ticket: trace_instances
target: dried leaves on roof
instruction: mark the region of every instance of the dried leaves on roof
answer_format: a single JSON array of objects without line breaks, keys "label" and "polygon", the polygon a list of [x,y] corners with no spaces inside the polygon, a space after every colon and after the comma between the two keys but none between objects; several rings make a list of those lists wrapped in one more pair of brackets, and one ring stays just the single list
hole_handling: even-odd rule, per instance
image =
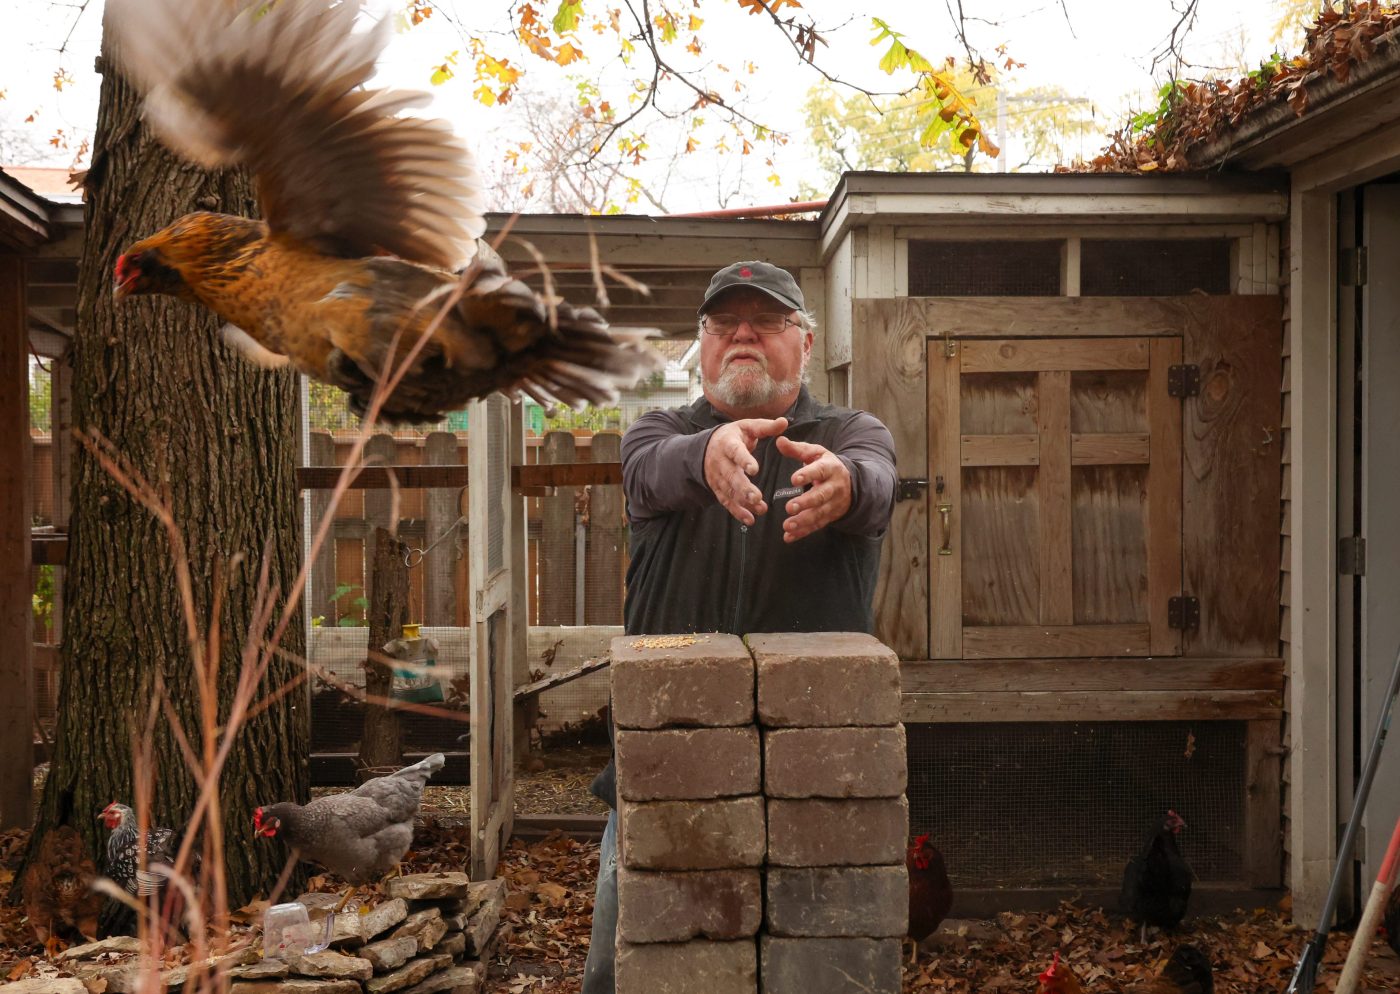
[{"label": "dried leaves on roof", "polygon": [[1235,80],[1177,81],[1162,88],[1160,107],[1139,116],[1114,135],[1100,156],[1061,170],[1081,172],[1122,172],[1187,169],[1187,150],[1219,138],[1240,125],[1247,116],[1267,106],[1286,101],[1299,117],[1308,111],[1309,86],[1329,77],[1346,84],[1356,67],[1396,44],[1400,20],[1400,9],[1365,0],[1352,4],[1348,15],[1341,9],[1324,8],[1308,33],[1303,52],[1292,58],[1274,57],[1244,77]]}]

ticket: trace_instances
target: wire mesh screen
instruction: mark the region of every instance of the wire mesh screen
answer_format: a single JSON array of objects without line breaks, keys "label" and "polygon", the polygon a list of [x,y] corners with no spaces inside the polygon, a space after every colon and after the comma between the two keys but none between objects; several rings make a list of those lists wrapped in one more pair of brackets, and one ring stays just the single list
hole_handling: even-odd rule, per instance
[{"label": "wire mesh screen", "polygon": [[[433,709],[460,712],[460,719],[408,710],[399,711],[400,730],[404,752],[458,751],[457,738],[469,731],[469,671],[472,648],[471,629],[454,627],[427,627],[420,633],[438,645],[430,666],[421,662],[394,678],[394,697],[433,705]],[[364,719],[364,705],[343,689],[348,686],[363,690],[368,629],[364,627],[323,628],[313,628],[307,652],[314,669],[311,696],[311,736],[313,753],[354,754],[359,748]]]},{"label": "wire mesh screen", "polygon": [[1231,284],[1231,239],[1156,240],[1084,240],[1081,244],[1081,296],[1135,296],[1180,295],[1198,292],[1228,295]]},{"label": "wire mesh screen", "polygon": [[[305,596],[310,627],[306,646],[313,673],[310,690],[312,754],[321,757],[338,757],[339,767],[317,761],[311,768],[319,783],[343,781],[343,757],[358,753],[366,708],[353,693],[364,686],[374,528],[394,529],[400,541],[415,551],[408,569],[408,621],[425,624],[422,634],[438,644],[429,666],[397,672],[391,692],[396,699],[457,713],[460,719],[401,709],[398,714],[404,752],[466,751],[456,740],[469,729],[469,671],[472,649],[468,615],[470,580],[466,549],[469,496],[467,487],[392,490],[380,489],[350,490],[332,512],[329,489],[307,490],[308,543],[324,517],[331,515],[327,538],[312,562]],[[364,449],[364,462],[375,465],[466,465],[469,442],[465,413],[456,413],[438,424],[374,432]],[[303,397],[306,463],[313,466],[339,466],[349,461],[360,427],[339,392],[312,382]],[[451,766],[437,778],[449,782]]]},{"label": "wire mesh screen", "polygon": [[[30,444],[28,476],[31,483],[30,502],[30,525],[37,535],[63,530],[67,526],[59,505],[59,480],[67,477],[56,461],[62,457],[54,443],[54,365],[61,360],[52,358],[42,359],[32,355],[29,359],[29,396],[28,427]],[[51,734],[55,723],[58,691],[58,645],[61,635],[61,568],[53,565],[33,565],[30,571],[33,628],[32,632],[33,690],[36,717],[45,732]]]},{"label": "wire mesh screen", "polygon": [[57,519],[55,496],[55,472],[52,424],[53,394],[52,364],[58,360],[41,360],[31,355],[29,365],[29,427],[31,450],[31,526],[41,528],[54,525]]},{"label": "wire mesh screen", "polygon": [[[558,488],[553,494],[528,501],[530,546],[528,667],[533,680],[564,674],[604,654],[612,637],[621,633],[623,589],[628,533],[620,484],[599,484]],[[566,683],[541,695],[538,732],[546,738],[601,724],[600,711],[608,701],[607,672],[597,672]],[[621,431],[610,427],[596,431],[556,428],[533,440],[526,459],[544,464],[620,462]]]},{"label": "wire mesh screen", "polygon": [[1055,296],[1061,293],[1061,262],[1063,241],[910,241],[908,255],[908,283],[910,296]]},{"label": "wire mesh screen", "polygon": [[1201,881],[1236,881],[1242,878],[1245,805],[1245,725],[1240,721],[971,724],[907,725],[911,832],[928,832],[944,853],[954,885],[970,888],[1118,887],[1126,862],[1170,807],[1188,823],[1180,845]]}]

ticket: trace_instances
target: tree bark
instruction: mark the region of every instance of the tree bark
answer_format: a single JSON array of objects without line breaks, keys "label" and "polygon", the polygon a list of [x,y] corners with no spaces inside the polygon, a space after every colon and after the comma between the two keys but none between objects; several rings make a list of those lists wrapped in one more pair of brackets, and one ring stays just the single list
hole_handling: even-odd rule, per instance
[{"label": "tree bark", "polygon": [[401,767],[403,763],[398,712],[376,701],[389,699],[392,691],[392,669],[374,659],[386,642],[401,637],[403,625],[407,618],[408,580],[404,546],[386,529],[377,526],[374,530],[374,550],[369,585],[367,618],[368,624],[368,651],[365,663],[367,696],[358,765],[361,779],[382,775],[387,767]]},{"label": "tree bark", "polygon": [[[266,372],[242,361],[217,335],[218,319],[197,306],[160,296],[113,301],[110,274],[124,247],[196,209],[251,215],[255,210],[250,181],[242,171],[206,173],[175,158],[143,127],[138,95],[105,59],[92,165],[87,178],[86,235],[79,275],[73,396],[74,430],[99,432],[166,496],[188,551],[196,612],[202,631],[215,620],[223,636],[216,677],[221,725],[236,688],[264,559],[279,613],[300,566],[302,536],[300,504],[295,478],[299,391],[290,371]],[[196,752],[201,750],[200,709],[168,533],[152,514],[111,478],[92,455],[78,446],[74,465],[59,712],[54,752],[34,839],[60,823],[74,825],[94,853],[105,853],[106,835],[94,818],[113,799],[133,804],[133,742],[142,737],[162,689]],[[252,844],[251,819],[255,805],[308,798],[308,716],[304,690],[295,688],[241,727],[219,784],[230,906],[236,908],[273,884],[286,858],[280,846]],[[198,792],[164,709],[155,711],[151,742],[152,824],[185,828]],[[277,658],[258,690],[258,699],[302,674],[299,661]],[[298,613],[280,646],[297,657],[304,655],[304,629]],[[219,586],[226,587],[216,620],[211,618]]]}]

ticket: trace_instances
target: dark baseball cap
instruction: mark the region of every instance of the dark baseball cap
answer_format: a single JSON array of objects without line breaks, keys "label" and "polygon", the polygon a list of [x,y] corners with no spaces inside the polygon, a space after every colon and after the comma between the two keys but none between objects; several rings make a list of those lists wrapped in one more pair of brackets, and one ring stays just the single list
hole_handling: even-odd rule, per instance
[{"label": "dark baseball cap", "polygon": [[804,298],[796,281],[790,273],[783,269],[761,261],[735,262],[713,276],[698,312],[703,314],[712,300],[724,292],[737,287],[751,287],[764,293],[788,307],[797,310],[805,310]]}]

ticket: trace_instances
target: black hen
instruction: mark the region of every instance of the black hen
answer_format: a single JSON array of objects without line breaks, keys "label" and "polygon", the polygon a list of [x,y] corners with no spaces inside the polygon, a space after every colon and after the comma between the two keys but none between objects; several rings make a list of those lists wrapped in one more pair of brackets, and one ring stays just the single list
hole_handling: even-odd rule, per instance
[{"label": "black hen", "polygon": [[917,837],[907,851],[906,864],[909,880],[909,904],[908,937],[914,944],[913,956],[917,960],[918,944],[934,933],[951,910],[953,894],[943,855],[929,840],[928,833]]},{"label": "black hen", "polygon": [[1191,892],[1193,872],[1178,848],[1177,837],[1186,826],[1184,820],[1173,810],[1168,810],[1164,821],[1129,861],[1124,873],[1120,900],[1121,910],[1141,923],[1141,938],[1145,942],[1146,926],[1151,925],[1164,928],[1175,927],[1185,916]]}]

